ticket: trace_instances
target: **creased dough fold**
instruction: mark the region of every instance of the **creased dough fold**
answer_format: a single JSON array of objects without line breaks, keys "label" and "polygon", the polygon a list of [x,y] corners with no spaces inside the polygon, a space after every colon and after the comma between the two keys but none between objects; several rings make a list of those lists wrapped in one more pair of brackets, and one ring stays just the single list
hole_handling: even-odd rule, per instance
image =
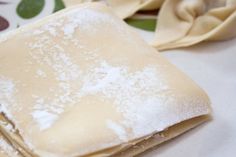
[{"label": "creased dough fold", "polygon": [[155,40],[150,44],[160,50],[162,50],[190,46],[206,40],[222,40],[229,39],[235,37],[236,33],[235,29],[236,23],[236,0],[173,0],[166,0],[160,10],[158,17],[158,23],[155,34]]}]

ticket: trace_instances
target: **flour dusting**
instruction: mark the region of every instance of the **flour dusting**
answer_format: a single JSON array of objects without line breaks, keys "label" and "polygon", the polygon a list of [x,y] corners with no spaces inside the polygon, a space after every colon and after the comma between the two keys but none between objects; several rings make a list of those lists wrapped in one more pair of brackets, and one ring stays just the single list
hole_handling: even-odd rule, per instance
[{"label": "flour dusting", "polygon": [[17,103],[14,102],[16,101],[15,98],[15,94],[17,91],[16,86],[15,88],[15,83],[11,80],[7,78],[0,76],[0,112],[1,112],[5,113],[8,118],[12,120],[13,118],[12,114],[10,112],[7,108],[8,107],[13,106]]},{"label": "flour dusting", "polygon": [[37,77],[46,78],[47,76],[45,72],[43,70],[39,69],[36,71]]},{"label": "flour dusting", "polygon": [[14,92],[15,87],[14,83],[10,80],[2,77],[0,75],[0,98],[3,99],[3,97],[8,98],[6,99],[11,99]]},{"label": "flour dusting", "polygon": [[[81,44],[81,40],[77,37],[77,33],[81,32],[86,34],[86,38],[91,39],[100,31],[112,27],[126,42],[130,33],[128,27],[111,15],[104,12],[86,8],[76,9],[66,12],[62,15],[50,19],[42,25],[37,26],[37,29],[33,29],[31,33],[24,32],[26,37],[31,37],[32,40],[26,42],[30,50],[29,53],[32,58],[33,63],[39,65],[35,72],[36,76],[44,78],[51,75],[52,85],[48,89],[48,95],[43,93],[37,94],[32,92],[33,106],[29,109],[33,111],[30,114],[32,118],[38,125],[41,131],[48,129],[57,121],[67,108],[79,105],[81,100],[88,95],[98,95],[104,99],[108,99],[117,110],[125,119],[118,124],[108,121],[108,127],[112,129],[122,140],[126,139],[124,134],[126,128],[131,129],[135,137],[147,134],[156,129],[162,122],[157,120],[152,120],[157,118],[156,112],[161,112],[163,102],[161,93],[169,89],[161,75],[158,71],[156,66],[148,65],[138,70],[134,70],[126,64],[116,65],[102,56],[100,52],[102,47],[90,49],[88,45]],[[88,65],[88,69],[83,68],[83,64],[76,60],[77,57],[77,52],[81,62],[92,61],[92,64]],[[4,91],[10,93],[12,87],[9,83],[8,88],[4,87]],[[47,67],[47,75],[40,67]],[[126,44],[132,44],[133,40],[129,40]],[[72,45],[73,49],[67,47]]]},{"label": "flour dusting", "polygon": [[9,156],[10,157],[18,157],[19,155],[19,153],[8,143],[7,142],[3,137],[0,137],[0,152]]},{"label": "flour dusting", "polygon": [[126,141],[127,139],[127,134],[125,128],[121,125],[111,120],[107,120],[106,124],[108,128],[112,130],[119,138],[121,140]]},{"label": "flour dusting", "polygon": [[158,119],[156,113],[162,109],[163,102],[162,101],[161,93],[169,89],[169,87],[165,85],[164,81],[160,74],[158,74],[156,68],[151,66],[148,66],[141,70],[140,71],[130,72],[128,67],[122,66],[113,66],[105,61],[101,61],[101,64],[85,76],[82,88],[78,91],[78,95],[82,96],[94,94],[102,94],[106,98],[114,100],[114,103],[118,111],[124,115],[125,119],[122,124],[127,128],[132,128],[135,136],[139,136],[144,135],[151,132],[151,131],[155,130],[156,126],[160,126],[162,122],[161,121],[153,121],[153,119]]},{"label": "flour dusting", "polygon": [[58,115],[56,115],[47,111],[39,110],[37,111],[36,109],[32,114],[32,116],[36,121],[39,126],[40,130],[43,130],[49,128],[55,121],[58,117]]}]

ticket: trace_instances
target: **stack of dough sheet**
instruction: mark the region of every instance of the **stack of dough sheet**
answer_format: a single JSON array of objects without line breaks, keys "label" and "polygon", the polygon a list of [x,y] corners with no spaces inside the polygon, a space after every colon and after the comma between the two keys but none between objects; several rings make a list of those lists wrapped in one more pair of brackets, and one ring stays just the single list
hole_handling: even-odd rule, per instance
[{"label": "stack of dough sheet", "polygon": [[[198,125],[207,120],[210,113],[209,99],[202,89],[164,58],[153,48],[149,46],[128,26],[103,5],[95,3],[87,3],[66,9],[41,20],[4,35],[0,39],[0,90],[1,120],[0,124],[1,136],[1,152],[11,157],[6,150],[10,150],[15,156],[34,157],[70,157],[87,156],[91,157],[116,156],[128,157],[136,155],[144,151],[176,136]],[[7,145],[10,148],[4,149]]]}]

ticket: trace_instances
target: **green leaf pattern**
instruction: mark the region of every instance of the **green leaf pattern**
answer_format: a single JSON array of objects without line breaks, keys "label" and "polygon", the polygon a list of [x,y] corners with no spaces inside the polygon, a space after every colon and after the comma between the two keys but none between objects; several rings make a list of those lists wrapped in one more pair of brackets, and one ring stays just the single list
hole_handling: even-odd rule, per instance
[{"label": "green leaf pattern", "polygon": [[45,4],[45,0],[20,0],[22,1],[18,4],[17,9],[17,14],[21,17],[25,19],[29,19],[34,17],[38,15],[42,10]]},{"label": "green leaf pattern", "polygon": [[148,31],[155,31],[156,25],[156,19],[134,19],[130,18],[132,19],[127,19],[126,22],[130,25],[135,27],[141,29]]},{"label": "green leaf pattern", "polygon": [[[35,20],[34,18],[38,17],[40,14],[46,7],[46,5],[53,5],[51,10],[46,10],[47,13],[46,14],[48,15],[52,13],[56,12],[64,8],[65,8],[65,6],[63,0],[21,0],[17,3],[17,2],[12,1],[11,3],[8,1],[0,0],[0,10],[2,8],[6,10],[5,12],[5,16],[4,17],[4,12],[0,12],[0,33],[6,30],[11,29],[18,28],[21,24],[15,21],[12,21],[12,19],[23,21],[23,23],[31,22],[32,21],[31,19]],[[10,5],[14,4],[15,2],[16,10],[8,9]],[[19,16],[15,18],[11,18],[11,16]]]},{"label": "green leaf pattern", "polygon": [[65,6],[62,0],[55,0],[55,6],[53,12],[56,12],[64,8],[65,8]]}]

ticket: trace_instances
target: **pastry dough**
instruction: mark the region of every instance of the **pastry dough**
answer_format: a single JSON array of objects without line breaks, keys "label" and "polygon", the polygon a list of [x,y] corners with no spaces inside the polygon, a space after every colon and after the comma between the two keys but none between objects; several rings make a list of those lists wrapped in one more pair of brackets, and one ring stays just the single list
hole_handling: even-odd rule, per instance
[{"label": "pastry dough", "polygon": [[199,42],[207,40],[222,40],[231,38],[236,35],[235,25],[236,27],[236,0],[174,0],[166,0],[163,5],[159,13],[158,18],[158,24],[156,30],[155,41],[151,44],[155,47],[160,50],[182,47],[190,46]]},{"label": "pastry dough", "polygon": [[[5,35],[0,38],[0,101],[3,121],[14,124],[16,132],[11,132],[1,126],[0,130],[9,141],[13,144],[15,148],[25,156],[60,157],[88,156],[106,154],[106,156],[114,155],[128,149],[132,153],[131,145],[141,144],[155,135],[177,124],[196,117],[203,117],[210,113],[209,99],[202,89],[159,54],[154,48],[150,47],[128,26],[111,12],[109,8],[97,3],[87,3],[60,11],[33,24],[27,25]],[[176,130],[176,135],[167,136],[164,141],[173,137],[192,127],[188,126],[182,131]],[[207,119],[203,118],[200,122],[190,121],[193,127]],[[161,142],[159,140],[145,146],[148,148]],[[141,148],[136,152],[140,152]]]},{"label": "pastry dough", "polygon": [[17,129],[15,129],[14,125],[5,117],[3,113],[1,114],[0,115],[1,122],[0,124],[0,128],[1,134],[3,141],[4,144],[2,148],[6,155],[6,156],[11,157],[30,157],[34,156],[35,157],[27,147],[24,143],[24,142]]},{"label": "pastry dough", "polygon": [[157,134],[155,134],[148,138],[129,148],[113,156],[116,157],[129,157],[137,155],[144,152],[144,151],[158,145],[159,144],[164,142],[183,133],[190,129],[191,129],[204,122],[210,119],[210,117],[206,116],[200,116],[180,123],[170,127],[168,129],[161,132]]},{"label": "pastry dough", "polygon": [[[140,10],[152,10],[160,8],[164,0],[105,0],[107,1],[102,0],[98,0],[98,1],[102,2],[103,2],[109,6],[112,7],[113,11],[121,18],[124,19],[131,16],[135,13]],[[97,3],[97,0],[68,0],[64,0],[65,5],[68,6],[76,5],[77,4],[87,2],[91,2],[96,1]]]},{"label": "pastry dough", "polygon": [[0,134],[0,157],[23,157],[13,148],[15,147],[12,147],[1,133]]},{"label": "pastry dough", "polygon": [[[128,144],[123,145],[108,149],[84,156],[85,157],[100,157],[109,156],[112,154],[113,157],[128,157],[137,155],[157,145],[177,136],[191,129],[204,122],[210,118],[209,116],[198,116],[200,117],[193,118],[182,122],[170,127],[167,129],[163,131],[144,138],[139,139],[135,141],[133,141]],[[20,136],[20,135],[15,132],[12,133],[16,133],[17,134],[12,134],[12,138],[13,136],[15,140],[10,139],[13,143],[17,141],[17,142],[22,143],[19,145],[15,147],[19,149],[19,150],[24,156],[25,157],[36,156],[32,154],[28,154],[22,147],[24,148],[25,147],[24,143],[19,142],[22,140]],[[0,152],[0,153],[4,154],[0,157],[21,157],[21,155],[12,147],[8,145],[3,147],[8,153]]]},{"label": "pastry dough", "polygon": [[[15,149],[7,138],[0,132],[0,157],[22,157],[22,155]],[[9,132],[13,130],[13,126],[12,125],[5,122],[2,118],[2,116],[0,116],[0,123],[1,127],[4,127],[4,130],[10,131]]]}]

